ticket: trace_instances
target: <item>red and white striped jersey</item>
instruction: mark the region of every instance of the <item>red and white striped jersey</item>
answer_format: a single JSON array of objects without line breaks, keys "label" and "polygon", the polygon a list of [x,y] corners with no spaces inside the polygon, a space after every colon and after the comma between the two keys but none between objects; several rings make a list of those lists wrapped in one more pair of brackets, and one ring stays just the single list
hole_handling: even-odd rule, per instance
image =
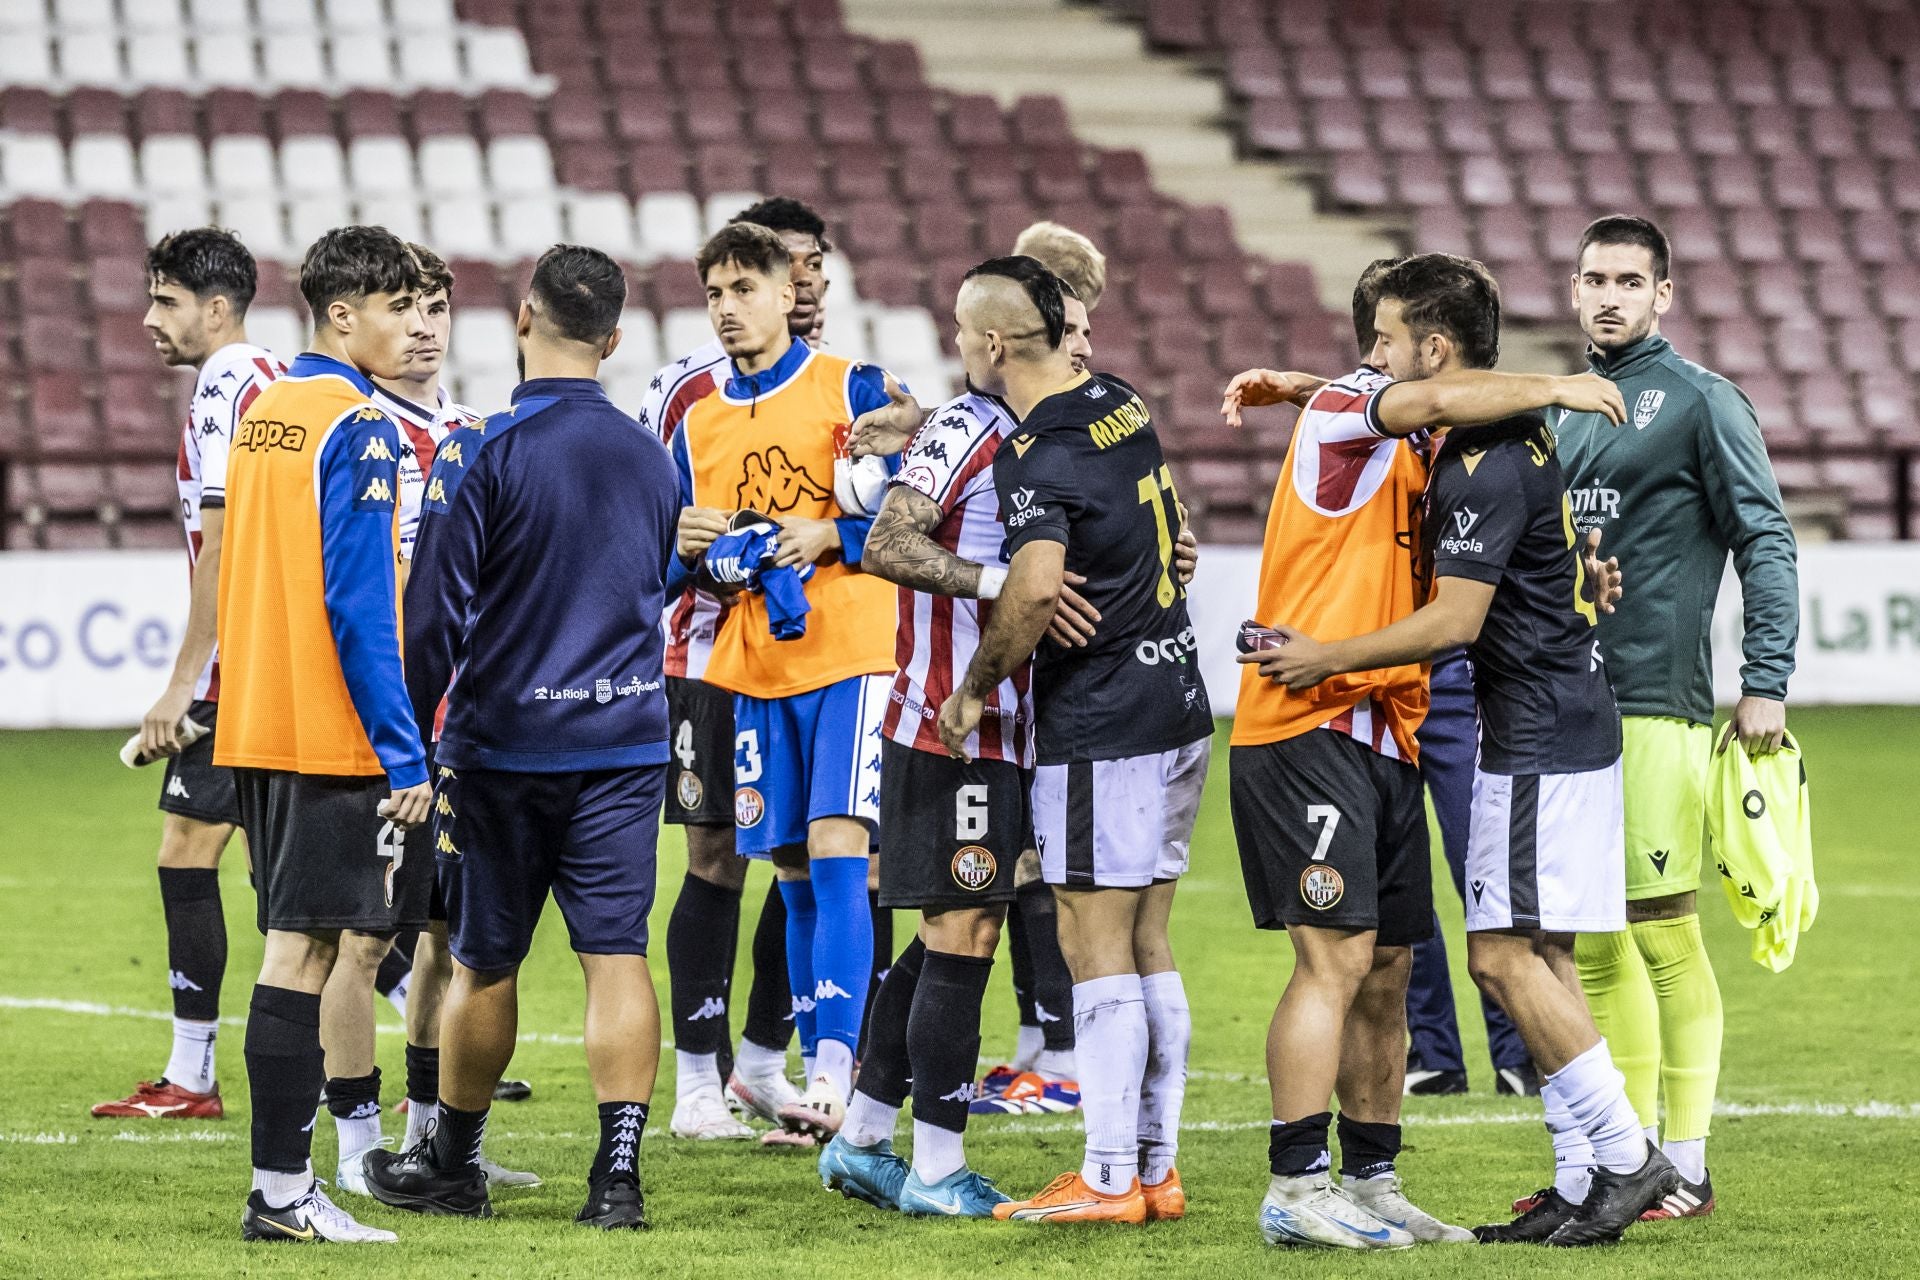
[{"label": "red and white striped jersey", "polygon": [[427,480],[437,449],[452,432],[479,420],[483,416],[452,400],[445,388],[439,388],[437,405],[431,410],[375,384],[373,400],[397,425],[401,439],[398,478],[398,501],[400,525],[400,551],[402,558],[410,561],[417,538]]},{"label": "red and white striped jersey", "polygon": [[[691,406],[720,387],[730,374],[728,358],[717,337],[686,356],[661,368],[649,382],[647,393],[636,415],[639,424],[669,445]],[[712,594],[689,587],[668,609],[664,621],[666,630],[665,675],[702,680],[726,606]]]},{"label": "red and white striped jersey", "polygon": [[[987,397],[969,392],[936,409],[908,446],[893,484],[907,486],[939,504],[943,517],[928,535],[937,545],[961,558],[1000,568],[1005,537],[993,475],[993,461],[1001,442],[1019,426],[1003,406]],[[992,602],[934,595],[900,588],[896,637],[896,673],[882,730],[889,739],[915,749],[945,754],[935,726],[940,706],[963,679],[992,611]],[[967,744],[975,758],[1004,760],[1024,768],[1033,760],[1033,711],[1030,693],[1032,664],[1026,663],[994,689],[987,701],[980,725]]]},{"label": "red and white striped jersey", "polygon": [[[202,510],[225,507],[229,452],[238,424],[260,390],[285,372],[286,365],[264,348],[246,343],[231,343],[212,353],[199,369],[194,396],[185,421],[177,461],[177,480],[191,576],[202,546]],[[220,686],[217,649],[196,681],[193,699],[217,701]]]}]

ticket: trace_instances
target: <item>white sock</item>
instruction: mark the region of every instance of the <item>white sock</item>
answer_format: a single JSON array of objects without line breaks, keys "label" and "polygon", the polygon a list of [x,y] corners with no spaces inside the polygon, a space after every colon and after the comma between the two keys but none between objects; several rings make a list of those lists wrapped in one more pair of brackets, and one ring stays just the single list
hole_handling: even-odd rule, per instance
[{"label": "white sock", "polygon": [[1141,978],[1149,1034],[1147,1059],[1142,1081],[1138,1123],[1141,1179],[1145,1183],[1162,1183],[1174,1166],[1187,1072],[1191,1027],[1190,1011],[1181,976],[1177,971],[1166,971]]},{"label": "white sock", "polygon": [[1545,1123],[1551,1139],[1555,1158],[1554,1187],[1566,1201],[1576,1205],[1583,1203],[1590,1187],[1594,1160],[1592,1144],[1576,1124],[1561,1095],[1560,1086],[1553,1077],[1542,1082],[1542,1096],[1545,1112]]},{"label": "white sock", "polygon": [[174,1018],[172,1051],[164,1074],[165,1079],[191,1092],[206,1093],[213,1089],[215,1050],[218,1028],[217,1022],[203,1022]]},{"label": "white sock", "polygon": [[815,1054],[802,1054],[803,1079],[809,1082],[814,1078],[817,1068],[817,1059],[818,1045]]},{"label": "white sock", "polygon": [[769,1048],[743,1038],[735,1056],[735,1070],[745,1080],[765,1079],[777,1075],[784,1075],[787,1065],[787,1053],[784,1048],[778,1049]]},{"label": "white sock", "polygon": [[1077,1056],[1087,1139],[1081,1177],[1095,1190],[1104,1194],[1124,1194],[1138,1176],[1138,1122],[1142,1078],[1147,1064],[1149,1036],[1145,1003],[1140,976],[1129,973],[1095,979],[1073,986]]},{"label": "white sock", "polygon": [[1670,1140],[1663,1145],[1663,1152],[1675,1165],[1685,1180],[1697,1184],[1705,1180],[1707,1169],[1705,1153],[1706,1138],[1685,1140]]},{"label": "white sock", "polygon": [[933,1184],[965,1167],[964,1134],[915,1120],[913,1124],[914,1145],[912,1153],[912,1169],[924,1183]]},{"label": "white sock", "polygon": [[310,1161],[303,1172],[290,1174],[256,1168],[253,1172],[252,1188],[260,1192],[269,1209],[284,1209],[306,1194],[315,1182]]},{"label": "white sock", "polygon": [[382,1136],[380,1111],[377,1103],[373,1103],[370,1114],[335,1118],[339,1154],[343,1163],[378,1145]]},{"label": "white sock", "polygon": [[1585,1133],[1593,1148],[1595,1164],[1614,1172],[1629,1172],[1639,1169],[1646,1159],[1648,1143],[1626,1094],[1624,1078],[1613,1064],[1604,1039],[1577,1057],[1552,1076],[1576,1125]]},{"label": "white sock", "polygon": [[401,1149],[410,1150],[428,1137],[438,1115],[438,1102],[425,1103],[409,1100],[405,1137]]},{"label": "white sock", "polygon": [[1019,1029],[1015,1050],[1010,1064],[1016,1072],[1034,1069],[1036,1062],[1044,1051],[1044,1033],[1041,1027],[1022,1024]]},{"label": "white sock", "polygon": [[676,1050],[676,1098],[689,1097],[701,1091],[719,1092],[722,1084],[718,1071],[718,1054],[696,1054]]},{"label": "white sock", "polygon": [[881,1141],[891,1139],[896,1130],[900,1107],[883,1103],[862,1092],[855,1091],[850,1100],[839,1135],[850,1144],[859,1147],[871,1147]]},{"label": "white sock", "polygon": [[403,976],[385,997],[402,1018],[406,1018],[407,1001],[410,984],[410,974]]},{"label": "white sock", "polygon": [[1645,1140],[1650,1146],[1654,1145],[1658,1145],[1658,1129],[1656,1125],[1643,1126],[1642,1130]]},{"label": "white sock", "polygon": [[1029,1067],[1033,1071],[1052,1080],[1075,1080],[1077,1069],[1075,1051],[1070,1050],[1043,1050]]},{"label": "white sock", "polygon": [[828,1039],[817,1043],[814,1063],[809,1072],[809,1081],[824,1076],[843,1098],[851,1092],[854,1066],[852,1048],[840,1041]]}]

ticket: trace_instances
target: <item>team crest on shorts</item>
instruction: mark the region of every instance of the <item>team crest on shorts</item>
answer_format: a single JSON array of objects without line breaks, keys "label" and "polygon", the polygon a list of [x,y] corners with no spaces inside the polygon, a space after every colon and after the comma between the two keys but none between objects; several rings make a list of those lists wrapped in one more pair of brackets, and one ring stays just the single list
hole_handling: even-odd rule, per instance
[{"label": "team crest on shorts", "polygon": [[997,872],[997,862],[991,851],[976,845],[965,846],[955,854],[951,864],[951,874],[956,883],[967,890],[977,892],[992,882]]},{"label": "team crest on shorts", "polygon": [[765,802],[760,792],[752,787],[744,787],[736,791],[735,802],[735,814],[736,826],[742,828],[750,828],[757,825],[763,818],[765,811]]},{"label": "team crest on shorts", "polygon": [[682,809],[693,810],[698,809],[703,799],[703,785],[695,772],[689,769],[683,769],[677,781],[677,799]]},{"label": "team crest on shorts", "polygon": [[1326,910],[1337,904],[1344,896],[1344,881],[1339,871],[1331,866],[1317,863],[1304,870],[1300,879],[1300,895],[1307,904],[1317,910]]}]

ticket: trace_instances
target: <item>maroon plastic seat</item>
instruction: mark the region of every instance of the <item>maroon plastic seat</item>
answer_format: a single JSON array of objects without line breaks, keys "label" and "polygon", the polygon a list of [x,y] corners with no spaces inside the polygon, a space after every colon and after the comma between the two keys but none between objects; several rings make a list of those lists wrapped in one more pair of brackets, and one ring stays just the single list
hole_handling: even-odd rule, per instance
[{"label": "maroon plastic seat", "polygon": [[622,141],[640,143],[669,143],[678,140],[678,131],[670,93],[652,89],[623,89],[612,95],[612,126],[614,134]]},{"label": "maroon plastic seat", "polygon": [[1685,134],[1688,147],[1697,155],[1716,156],[1730,156],[1745,154],[1745,145],[1740,133],[1737,116],[1730,108],[1716,100],[1694,103],[1685,113]]},{"label": "maroon plastic seat", "polygon": [[622,191],[626,189],[626,168],[621,151],[601,141],[575,141],[556,144],[552,150],[556,180],[561,185],[589,190]]},{"label": "maroon plastic seat", "polygon": [[1365,108],[1353,99],[1324,99],[1312,103],[1310,107],[1308,136],[1313,147],[1324,152],[1334,152],[1366,149],[1372,145]]},{"label": "maroon plastic seat", "polygon": [[1735,259],[1744,263],[1770,263],[1785,256],[1786,250],[1778,216],[1769,209],[1744,209],[1733,211],[1728,220],[1728,243]]},{"label": "maroon plastic seat", "polygon": [[[1390,203],[1395,198],[1390,192],[1387,164],[1374,152],[1357,150],[1332,157],[1327,174],[1328,195],[1337,205],[1362,208]],[[1439,163],[1424,156],[1394,156],[1394,169],[1432,165]],[[1404,194],[1398,197],[1401,204],[1435,203],[1431,201],[1409,200]]]},{"label": "maroon plastic seat", "polygon": [[1168,256],[1139,261],[1131,276],[1130,291],[1138,310],[1150,319],[1168,316],[1191,317],[1194,307],[1182,265]]},{"label": "maroon plastic seat", "polygon": [[141,91],[135,98],[130,118],[135,133],[141,138],[158,135],[199,133],[199,117],[197,101],[180,89],[152,88]]},{"label": "maroon plastic seat", "polygon": [[1661,211],[1659,221],[1669,238],[1676,263],[1689,267],[1711,261],[1729,259],[1718,215],[1706,208]]},{"label": "maroon plastic seat", "polygon": [[1821,263],[1814,269],[1812,291],[1816,310],[1823,316],[1844,320],[1869,317],[1874,311],[1864,274],[1851,262]]},{"label": "maroon plastic seat", "polygon": [[742,151],[735,140],[713,144],[694,152],[692,165],[694,189],[703,196],[718,192],[749,191],[758,189],[759,170],[753,156]]},{"label": "maroon plastic seat", "polygon": [[1196,265],[1197,282],[1194,292],[1203,313],[1216,319],[1230,316],[1262,314],[1255,286],[1252,268],[1244,258],[1234,256],[1202,261]]},{"label": "maroon plastic seat", "polygon": [[1803,313],[1798,316],[1781,320],[1773,327],[1770,344],[1775,367],[1790,375],[1807,375],[1831,367],[1826,348],[1827,326],[1814,317]]},{"label": "maroon plastic seat", "polygon": [[1535,261],[1501,264],[1496,276],[1500,284],[1502,315],[1521,320],[1540,321],[1563,318],[1567,307],[1566,277]]},{"label": "maroon plastic seat", "polygon": [[984,256],[977,253],[972,216],[964,206],[948,201],[918,203],[909,209],[906,225],[914,243],[923,256],[934,258],[953,256]]},{"label": "maroon plastic seat", "polygon": [[1632,102],[1626,109],[1626,141],[1631,150],[1644,154],[1679,152],[1683,149],[1679,124],[1671,107],[1664,102],[1657,100]]},{"label": "maroon plastic seat", "polygon": [[128,132],[126,115],[127,100],[123,95],[101,88],[79,87],[67,94],[63,104],[67,135],[72,136],[87,134],[108,134],[123,135]]},{"label": "maroon plastic seat", "polygon": [[1386,100],[1374,103],[1372,107],[1373,134],[1379,148],[1389,152],[1414,152],[1430,150],[1434,143],[1429,113],[1425,104],[1415,100]]},{"label": "maroon plastic seat", "polygon": [[1097,198],[1115,205],[1129,205],[1149,202],[1154,195],[1151,175],[1143,153],[1130,149],[1102,149],[1094,157],[1092,164],[1092,180]]},{"label": "maroon plastic seat", "polygon": [[72,257],[73,251],[67,214],[63,206],[55,202],[36,198],[17,200],[3,210],[7,218],[9,239],[15,259],[22,260],[32,257],[44,257],[65,260]]},{"label": "maroon plastic seat", "polygon": [[852,205],[838,219],[840,231],[846,239],[850,250],[862,264],[861,284],[865,287],[865,259],[869,257],[897,256],[906,249],[905,225],[898,206],[889,201]]},{"label": "maroon plastic seat", "polygon": [[865,92],[838,92],[821,94],[815,103],[816,132],[822,142],[830,146],[854,145],[874,147],[878,139],[872,100]]},{"label": "maroon plastic seat", "polygon": [[1025,146],[1035,147],[1066,144],[1072,141],[1073,133],[1064,102],[1055,95],[1026,95],[1018,99],[1013,107],[1011,123],[1016,141]]},{"label": "maroon plastic seat", "polygon": [[893,306],[922,305],[920,274],[915,264],[902,258],[863,258],[859,268],[859,283],[863,296]]},{"label": "maroon plastic seat", "polygon": [[1403,49],[1390,45],[1370,45],[1354,50],[1351,72],[1359,93],[1367,99],[1382,101],[1403,101],[1415,97],[1415,84],[1412,61]]},{"label": "maroon plastic seat", "polygon": [[606,143],[609,138],[609,127],[602,97],[557,93],[547,104],[547,138],[556,142]]},{"label": "maroon plastic seat", "polygon": [[651,192],[686,190],[688,181],[685,149],[674,143],[635,144],[624,148],[627,160],[627,190],[634,196]]},{"label": "maroon plastic seat", "polygon": [[72,318],[79,309],[81,299],[73,264],[64,257],[29,257],[21,257],[15,265],[17,306],[27,315]]},{"label": "maroon plastic seat", "polygon": [[1843,159],[1859,155],[1861,148],[1855,120],[1855,113],[1846,107],[1827,106],[1810,109],[1804,112],[1804,128],[1807,140],[1807,148],[1814,156],[1830,159]]},{"label": "maroon plastic seat", "polygon": [[1578,187],[1573,167],[1568,157],[1559,151],[1547,150],[1513,157],[1513,170],[1518,173],[1520,188],[1527,202],[1535,207],[1568,206],[1578,203]]},{"label": "maroon plastic seat", "polygon": [[[133,205],[121,201],[91,200],[80,208],[78,223],[82,256],[98,265],[111,258],[139,262],[145,247],[145,235],[138,211]],[[143,268],[141,289],[145,288]]]},{"label": "maroon plastic seat", "polygon": [[1886,326],[1878,321],[1864,318],[1842,320],[1831,332],[1831,344],[1836,363],[1841,369],[1866,375],[1882,373],[1893,367]]},{"label": "maroon plastic seat", "polygon": [[1697,49],[1684,47],[1671,47],[1657,59],[1660,89],[1671,101],[1695,104],[1713,103],[1721,100],[1721,92],[1713,63]]},{"label": "maroon plastic seat", "polygon": [[598,80],[604,89],[647,88],[662,88],[667,85],[668,77],[651,41],[627,35],[602,37],[597,46]]},{"label": "maroon plastic seat", "polygon": [[1859,262],[1874,266],[1904,261],[1910,257],[1897,215],[1885,212],[1869,211],[1854,215],[1851,226],[1853,253]]},{"label": "maroon plastic seat", "polygon": [[94,409],[80,380],[69,371],[36,372],[30,376],[29,407],[34,443],[41,452],[52,455],[70,455],[97,450],[99,434]]},{"label": "maroon plastic seat", "polygon": [[[334,137],[337,133],[333,119],[334,99],[316,90],[286,89],[275,94],[268,104],[270,134],[279,142],[295,136],[319,136]],[[458,128],[444,131],[465,133],[471,131],[471,122],[463,111]],[[143,121],[144,113],[137,103],[132,117],[137,122]],[[414,105],[416,114],[423,106],[417,99]]]},{"label": "maroon plastic seat", "polygon": [[0,91],[0,127],[25,133],[56,134],[60,132],[60,104],[51,93],[44,89],[21,86],[11,86]]},{"label": "maroon plastic seat", "polygon": [[[1856,48],[1849,48],[1838,74],[1843,100],[1851,107],[1869,110],[1889,110],[1898,106],[1898,95],[1895,83],[1886,60],[1882,57],[1859,54]],[[1846,11],[1843,6],[1840,12],[1830,11],[1823,19],[1823,25],[1843,15]]]},{"label": "maroon plastic seat", "polygon": [[1920,159],[1892,161],[1886,168],[1887,187],[1891,205],[1902,212],[1920,212]]},{"label": "maroon plastic seat", "polygon": [[96,319],[96,340],[100,367],[109,371],[135,371],[152,366],[155,356],[152,338],[142,324],[143,311],[120,310],[101,313]]},{"label": "maroon plastic seat", "polygon": [[1621,150],[1621,139],[1615,127],[1612,112],[1605,103],[1570,103],[1563,106],[1559,114],[1560,131],[1568,150],[1580,155],[1611,154]]},{"label": "maroon plastic seat", "polygon": [[[1401,204],[1416,207],[1454,203],[1456,199],[1448,167],[1443,159],[1429,155],[1403,155],[1394,157],[1392,169],[1394,193]],[[1333,176],[1336,184],[1340,182],[1342,167],[1360,168],[1361,157],[1347,156],[1335,168]],[[1490,157],[1468,157],[1468,159],[1490,159]]]},{"label": "maroon plastic seat", "polygon": [[[470,136],[474,133],[470,101],[464,96],[449,90],[427,90],[413,95],[404,103],[411,136],[417,140],[442,136]],[[281,109],[276,98],[276,117],[280,116]]]},{"label": "maroon plastic seat", "polygon": [[1474,99],[1478,94],[1466,55],[1457,48],[1445,47],[1427,47],[1416,50],[1414,57],[1422,92],[1427,98],[1449,100]]},{"label": "maroon plastic seat", "polygon": [[1463,101],[1449,104],[1438,111],[1438,130],[1442,145],[1447,151],[1465,154],[1494,153],[1499,149],[1492,126],[1491,114],[1483,104],[1477,101]]},{"label": "maroon plastic seat", "polygon": [[1774,158],[1798,157],[1803,154],[1799,125],[1794,112],[1771,106],[1749,107],[1744,113],[1747,148],[1758,156]]},{"label": "maroon plastic seat", "polygon": [[[1420,205],[1415,211],[1412,246],[1418,252],[1467,253],[1472,243],[1472,226],[1465,212],[1453,203],[1436,203]],[[1484,229],[1485,219],[1497,212],[1512,212],[1488,210],[1482,215],[1481,222]]]},{"label": "maroon plastic seat", "polygon": [[1237,44],[1226,50],[1225,79],[1231,90],[1242,98],[1253,99],[1286,96],[1292,87],[1284,62],[1276,48],[1265,44]]},{"label": "maroon plastic seat", "polygon": [[1293,88],[1300,97],[1310,102],[1324,100],[1350,100],[1355,96],[1354,87],[1348,75],[1346,62],[1337,49],[1309,46],[1288,51]]},{"label": "maroon plastic seat", "polygon": [[1257,149],[1283,154],[1295,154],[1305,150],[1307,145],[1304,120],[1296,104],[1292,100],[1265,99],[1254,102],[1247,112],[1242,131],[1247,144]]},{"label": "maroon plastic seat", "polygon": [[1091,197],[1091,182],[1084,167],[1081,149],[1070,141],[1033,147],[1025,151],[1022,158],[1026,161],[1028,185],[1034,198],[1044,205],[1088,201]]},{"label": "maroon plastic seat", "polygon": [[1648,198],[1655,204],[1664,208],[1682,208],[1697,207],[1707,202],[1700,183],[1696,166],[1677,157],[1654,157],[1645,165],[1645,187]]},{"label": "maroon plastic seat", "polygon": [[1849,255],[1839,215],[1829,207],[1792,212],[1787,215],[1791,240],[1798,258],[1806,262],[1838,262],[1846,259]]},{"label": "maroon plastic seat", "polygon": [[1497,101],[1516,103],[1534,102],[1538,97],[1540,90],[1534,75],[1528,54],[1520,50],[1508,48],[1491,48],[1482,52],[1478,60],[1480,84],[1485,95]]},{"label": "maroon plastic seat", "polygon": [[948,136],[957,147],[1010,146],[1011,140],[1004,115],[993,96],[984,94],[959,94],[950,99],[946,119]]},{"label": "maroon plastic seat", "polygon": [[1750,156],[1716,156],[1709,160],[1707,167],[1707,185],[1714,203],[1723,208],[1755,207],[1766,204],[1766,196],[1762,188],[1758,166]]},{"label": "maroon plastic seat", "polygon": [[[29,484],[36,494],[40,506],[51,515],[95,514],[110,500],[105,469],[95,463],[75,462],[71,463],[43,463],[22,469],[29,473]],[[170,469],[163,465],[157,469],[165,477]],[[177,482],[174,493],[174,505],[178,503]]]},{"label": "maroon plastic seat", "polygon": [[1511,151],[1539,151],[1557,149],[1559,142],[1551,111],[1542,103],[1518,101],[1509,104],[1499,111],[1500,130],[1507,149]]},{"label": "maroon plastic seat", "polygon": [[93,363],[88,347],[86,325],[73,314],[70,307],[54,313],[27,312],[20,322],[21,348],[26,368],[37,371],[57,371],[73,374],[86,369]]},{"label": "maroon plastic seat", "polygon": [[709,148],[728,142],[736,144],[743,125],[739,97],[730,86],[724,89],[710,88],[683,91],[679,99],[681,125],[685,136],[698,147],[704,145]]},{"label": "maroon plastic seat", "polygon": [[1758,328],[1749,322],[1735,320],[1715,325],[1712,347],[1713,368],[1736,379],[1772,368],[1772,361]]},{"label": "maroon plastic seat", "polygon": [[1631,208],[1641,201],[1640,189],[1630,160],[1624,155],[1586,157],[1581,168],[1587,200],[1593,206],[1611,209]]},{"label": "maroon plastic seat", "polygon": [[1855,212],[1884,209],[1886,203],[1880,180],[1879,165],[1871,160],[1859,158],[1834,159],[1828,163],[1825,187],[1829,194],[1831,206],[1844,211]]},{"label": "maroon plastic seat", "polygon": [[[1531,215],[1526,209],[1516,206],[1502,206],[1485,209],[1478,216],[1477,223],[1479,256],[1486,260],[1507,261],[1522,261],[1538,256]],[[1449,252],[1463,252],[1464,241],[1456,241],[1453,245],[1437,246]],[[1533,194],[1530,186],[1529,199],[1531,203],[1541,203]],[[1530,184],[1534,175],[1530,168],[1525,180]]]},{"label": "maroon plastic seat", "polygon": [[[1546,47],[1542,70],[1542,85],[1548,97],[1566,102],[1588,103],[1597,97],[1593,65],[1583,51],[1570,41],[1565,44],[1554,44]],[[1544,11],[1549,6],[1537,6]]]},{"label": "maroon plastic seat", "polygon": [[1775,59],[1758,51],[1743,51],[1730,56],[1723,65],[1725,82],[1730,100],[1743,106],[1772,108],[1780,104],[1781,96],[1774,72]]},{"label": "maroon plastic seat", "polygon": [[[1661,102],[1665,96],[1663,82],[1660,77],[1658,64],[1646,55],[1647,46],[1635,40],[1629,49],[1608,49],[1601,56],[1602,73],[1599,83],[1606,95],[1617,103],[1632,105]],[[1594,7],[1595,15],[1614,12],[1609,8]]]},{"label": "maroon plastic seat", "polygon": [[[1678,292],[1676,305],[1696,315],[1712,319],[1736,319],[1746,314],[1747,308],[1741,292],[1741,275],[1729,263],[1709,261],[1679,270],[1677,284]],[[1761,273],[1753,279],[1756,287],[1775,278],[1774,273]]]}]

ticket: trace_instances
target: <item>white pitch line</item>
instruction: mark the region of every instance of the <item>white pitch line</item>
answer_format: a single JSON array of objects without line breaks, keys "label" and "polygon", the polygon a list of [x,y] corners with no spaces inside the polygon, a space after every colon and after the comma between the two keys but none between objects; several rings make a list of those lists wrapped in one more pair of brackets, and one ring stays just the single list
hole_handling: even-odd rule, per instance
[{"label": "white pitch line", "polygon": [[[0,1009],[52,1012],[84,1016],[136,1018],[171,1022],[173,1016],[170,1012],[99,1003],[49,998],[35,998],[0,995]],[[527,1032],[517,1037],[519,1043],[536,1043],[579,1047],[584,1041],[582,1036]],[[230,1015],[219,1018],[220,1025],[244,1029],[246,1019]],[[378,1034],[405,1035],[404,1026],[381,1025],[376,1028]]]}]

